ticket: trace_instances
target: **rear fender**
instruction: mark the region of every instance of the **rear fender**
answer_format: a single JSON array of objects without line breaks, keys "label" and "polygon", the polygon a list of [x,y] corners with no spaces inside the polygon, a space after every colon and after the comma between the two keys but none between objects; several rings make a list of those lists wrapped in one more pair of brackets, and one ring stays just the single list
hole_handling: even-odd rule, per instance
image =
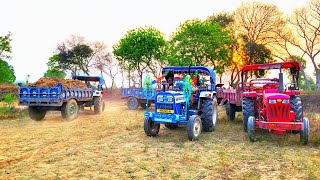
[{"label": "rear fender", "polygon": [[198,104],[198,109],[200,110],[202,102],[204,99],[211,99],[215,97],[216,96],[216,92],[214,91],[204,91],[200,93]]}]

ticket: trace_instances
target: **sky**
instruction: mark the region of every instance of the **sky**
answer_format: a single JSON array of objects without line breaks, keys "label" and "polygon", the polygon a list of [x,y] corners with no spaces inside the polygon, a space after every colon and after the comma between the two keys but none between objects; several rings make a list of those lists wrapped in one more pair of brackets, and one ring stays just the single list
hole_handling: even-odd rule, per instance
[{"label": "sky", "polygon": [[[30,81],[35,81],[40,78],[47,69],[47,63],[49,58],[53,55],[58,43],[62,42],[72,35],[84,36],[88,41],[103,41],[108,47],[110,51],[113,45],[125,35],[128,30],[143,26],[154,26],[168,36],[182,23],[188,19],[198,18],[203,19],[214,13],[225,12],[232,12],[244,2],[249,2],[252,0],[225,0],[221,1],[215,0],[26,0],[0,0],[0,36],[4,36],[10,31],[12,34],[12,58],[8,61],[14,68],[17,81],[25,81],[27,74],[31,75]],[[276,4],[283,13],[290,14],[296,8],[305,5],[308,0],[261,0],[261,2],[266,2]]]}]

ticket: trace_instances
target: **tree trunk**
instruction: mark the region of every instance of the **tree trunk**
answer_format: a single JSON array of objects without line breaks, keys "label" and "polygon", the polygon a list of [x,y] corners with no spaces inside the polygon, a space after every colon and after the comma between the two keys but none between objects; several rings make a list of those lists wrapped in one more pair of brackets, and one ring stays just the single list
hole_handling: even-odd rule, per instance
[{"label": "tree trunk", "polygon": [[311,91],[311,85],[309,80],[306,74],[305,75],[305,71],[303,67],[301,65],[300,67],[301,69],[300,70],[304,78],[304,80],[309,91],[310,89]]},{"label": "tree trunk", "polygon": [[139,72],[140,80],[140,88],[142,88],[142,75],[144,74],[140,73]]},{"label": "tree trunk", "polygon": [[320,91],[320,70],[318,69],[316,69],[316,90],[319,91]]}]

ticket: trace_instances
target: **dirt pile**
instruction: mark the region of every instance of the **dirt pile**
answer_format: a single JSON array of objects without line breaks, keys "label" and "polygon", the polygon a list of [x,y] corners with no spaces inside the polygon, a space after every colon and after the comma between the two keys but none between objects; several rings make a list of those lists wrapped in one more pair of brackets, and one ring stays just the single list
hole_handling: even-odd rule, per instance
[{"label": "dirt pile", "polygon": [[29,84],[26,86],[33,87],[50,87],[55,86],[60,83],[65,87],[68,88],[83,88],[83,89],[87,88],[86,84],[82,81],[78,80],[67,79],[49,78],[40,78],[39,80],[34,83]]},{"label": "dirt pile", "polygon": [[0,85],[0,101],[2,100],[4,95],[10,93],[14,94],[15,95],[17,94],[18,90],[18,86],[14,85]]},{"label": "dirt pile", "polygon": [[303,110],[308,112],[319,113],[320,111],[320,92],[309,92],[307,93],[302,93],[301,97],[303,106]]}]

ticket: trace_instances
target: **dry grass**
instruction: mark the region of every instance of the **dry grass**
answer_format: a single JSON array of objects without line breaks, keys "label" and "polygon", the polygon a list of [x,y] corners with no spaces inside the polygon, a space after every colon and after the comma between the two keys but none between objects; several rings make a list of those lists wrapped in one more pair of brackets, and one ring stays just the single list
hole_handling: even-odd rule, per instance
[{"label": "dry grass", "polygon": [[186,129],[182,127],[175,130],[169,130],[162,126],[158,137],[152,138],[145,135],[143,129],[143,110],[135,111],[128,110],[124,102],[108,102],[106,111],[100,117],[87,110],[82,113],[77,120],[70,122],[65,122],[61,119],[60,114],[52,113],[47,116],[44,121],[38,122],[32,121],[27,118],[0,121],[0,179],[54,179],[58,178],[65,179],[93,178],[98,179],[131,179],[135,178],[158,179],[226,179],[230,178],[237,179],[318,179],[320,175],[320,155],[319,140],[320,134],[319,129],[320,115],[308,114],[313,130],[310,144],[306,147],[300,144],[298,135],[275,136],[262,131],[258,131],[258,142],[250,143],[242,129],[242,122],[240,113],[235,122],[228,122],[220,108],[219,120],[217,130],[212,133],[203,133],[198,142],[190,142],[187,138]]}]

